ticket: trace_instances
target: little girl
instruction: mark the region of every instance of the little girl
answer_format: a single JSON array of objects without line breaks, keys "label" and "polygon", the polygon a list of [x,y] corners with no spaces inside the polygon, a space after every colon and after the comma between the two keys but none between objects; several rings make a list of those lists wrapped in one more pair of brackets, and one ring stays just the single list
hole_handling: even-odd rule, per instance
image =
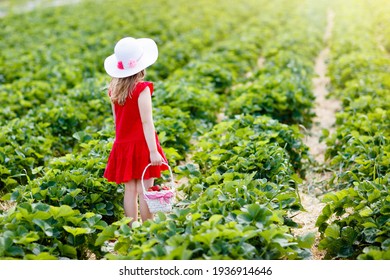
[{"label": "little girl", "polygon": [[146,189],[154,185],[154,178],[161,177],[161,170],[168,170],[167,166],[161,164],[167,161],[158,140],[153,121],[151,96],[153,92],[153,83],[144,81],[145,69],[156,61],[158,56],[157,44],[150,38],[135,39],[127,36],[116,43],[114,50],[114,54],[106,58],[104,65],[105,70],[112,78],[109,87],[109,95],[111,100],[115,125],[116,136],[108,161],[104,175],[110,182],[124,183],[125,187],[124,200],[124,214],[132,219],[131,223],[138,220],[138,200],[139,200],[141,219],[144,221],[153,217],[144,199],[141,181],[142,174],[146,166],[150,163],[152,165],[145,171],[143,183]]}]

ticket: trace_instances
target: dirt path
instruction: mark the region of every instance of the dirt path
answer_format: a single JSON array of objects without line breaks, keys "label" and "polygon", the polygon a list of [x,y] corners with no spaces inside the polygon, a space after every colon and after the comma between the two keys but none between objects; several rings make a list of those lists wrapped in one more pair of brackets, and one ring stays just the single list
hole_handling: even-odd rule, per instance
[{"label": "dirt path", "polygon": [[329,55],[329,41],[332,31],[334,14],[332,11],[328,11],[326,30],[324,36],[325,48],[319,54],[315,62],[315,70],[317,77],[313,79],[314,93],[316,98],[314,111],[316,115],[314,119],[314,124],[310,131],[307,131],[304,141],[309,148],[311,154],[319,166],[315,166],[307,172],[306,179],[300,187],[300,193],[302,204],[306,211],[299,214],[293,219],[303,227],[294,231],[297,235],[313,232],[316,234],[316,241],[312,249],[313,259],[322,259],[325,253],[318,250],[318,244],[319,234],[317,229],[315,223],[324,206],[317,197],[321,192],[321,186],[330,176],[330,174],[321,170],[325,163],[324,155],[326,148],[326,144],[320,141],[323,129],[327,129],[331,134],[333,131],[333,125],[335,122],[335,113],[341,106],[338,100],[327,98],[328,93],[327,86],[329,79],[326,75],[327,71],[326,61]]}]

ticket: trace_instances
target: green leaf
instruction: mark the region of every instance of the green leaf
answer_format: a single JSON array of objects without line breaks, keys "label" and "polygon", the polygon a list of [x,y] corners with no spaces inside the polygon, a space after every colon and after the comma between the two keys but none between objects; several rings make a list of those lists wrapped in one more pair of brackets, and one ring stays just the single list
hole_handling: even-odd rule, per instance
[{"label": "green leaf", "polygon": [[44,166],[40,166],[32,169],[32,174],[35,174],[33,175],[37,174],[42,171],[43,167]]},{"label": "green leaf", "polygon": [[0,198],[1,200],[6,201],[11,200],[11,193],[6,193],[5,195]]},{"label": "green leaf", "polygon": [[77,184],[78,185],[79,185],[85,180],[86,176],[84,175],[77,175],[71,174],[73,175],[69,175],[71,180]]},{"label": "green leaf", "polygon": [[359,215],[362,217],[368,217],[372,215],[373,211],[367,206],[364,207],[364,208],[359,211]]},{"label": "green leaf", "polygon": [[91,197],[91,203],[94,203],[98,201],[101,196],[98,194],[92,193],[90,197]]},{"label": "green leaf", "polygon": [[272,239],[272,242],[275,243],[279,244],[280,246],[284,248],[285,247],[291,246],[292,245],[296,245],[296,243],[290,243],[287,239],[282,236],[278,236],[278,237]]},{"label": "green leaf", "polygon": [[209,220],[210,224],[210,227],[214,227],[219,223],[222,218],[223,220],[223,216],[221,215],[214,215],[212,216],[211,216]]},{"label": "green leaf", "polygon": [[264,237],[265,240],[269,243],[271,242],[275,235],[279,234],[281,232],[278,229],[274,228],[269,228],[271,229],[264,230],[259,233],[262,237]]},{"label": "green leaf", "polygon": [[92,231],[88,228],[82,228],[78,227],[78,228],[67,226],[63,226],[63,227],[66,231],[70,233],[74,236],[90,233]]},{"label": "green leaf", "polygon": [[27,254],[25,257],[25,259],[30,260],[58,260],[58,258],[54,256],[47,252],[43,252],[41,253],[37,254],[39,255]]},{"label": "green leaf", "polygon": [[376,238],[379,231],[377,228],[366,228],[362,231],[364,238],[364,240],[369,243],[374,243]]},{"label": "green leaf", "polygon": [[328,226],[326,230],[325,229],[325,234],[327,237],[331,237],[335,239],[339,238],[340,236],[340,228],[337,224],[333,224],[329,226]]},{"label": "green leaf", "polygon": [[261,222],[265,224],[269,219],[271,215],[272,217],[272,212],[267,208],[258,204],[250,204],[250,205],[243,206],[242,211],[246,214],[238,215],[245,220],[257,222]]},{"label": "green leaf", "polygon": [[341,228],[341,237],[350,244],[353,244],[355,241],[358,235],[358,231],[357,233],[352,227],[348,226]]},{"label": "green leaf", "polygon": [[364,222],[366,223],[362,223],[362,226],[366,228],[368,228],[372,227],[377,228],[378,227],[375,223],[371,222]]},{"label": "green leaf", "polygon": [[50,218],[51,217],[50,213],[41,211],[38,211],[34,213],[30,216],[34,219],[38,219],[45,220]]},{"label": "green leaf", "polygon": [[6,236],[6,234],[2,235],[4,236],[0,236],[0,256],[3,256],[8,248],[12,246],[13,242],[13,237]]},{"label": "green leaf", "polygon": [[66,217],[79,214],[79,211],[75,210],[73,210],[70,206],[66,205],[62,205],[59,207],[51,206],[49,211],[51,215],[53,215],[54,218],[57,219],[60,217]]},{"label": "green leaf", "polygon": [[70,258],[75,259],[77,258],[77,251],[75,247],[68,245],[65,244],[65,245],[60,246],[60,249],[63,256],[66,256]]},{"label": "green leaf", "polygon": [[305,248],[310,249],[313,245],[315,241],[315,233],[311,232],[302,236],[298,236],[297,241],[298,239],[298,244],[301,248]]},{"label": "green leaf", "polygon": [[318,227],[320,226],[327,221],[332,214],[332,212],[331,208],[329,204],[327,204],[323,209],[321,214],[318,218],[315,225]]},{"label": "green leaf", "polygon": [[15,192],[14,190],[10,196],[10,200],[13,201],[17,201],[18,199],[21,195],[19,191],[17,190],[15,190]]},{"label": "green leaf", "polygon": [[83,221],[83,216],[76,214],[78,215],[73,216],[69,216],[65,217],[66,221],[71,223],[76,226],[80,224],[81,221]]},{"label": "green leaf", "polygon": [[128,225],[132,219],[133,218],[125,217],[120,220],[113,223],[112,225],[120,226],[124,225]]},{"label": "green leaf", "polygon": [[[82,190],[78,188],[74,190],[69,193],[72,197],[76,197],[78,194],[82,192]],[[92,193],[91,195],[93,195]]]},{"label": "green leaf", "polygon": [[371,203],[375,201],[376,200],[381,197],[381,192],[379,190],[375,189],[373,189],[371,193],[370,193],[368,197],[368,201]]},{"label": "green leaf", "polygon": [[101,233],[99,233],[97,238],[95,242],[95,246],[99,246],[103,244],[106,241],[114,238],[115,236],[115,232],[117,228],[117,227],[111,225],[105,228],[104,229]]},{"label": "green leaf", "polygon": [[191,257],[193,253],[193,251],[186,248],[186,245],[181,245],[183,246],[178,246],[170,248],[169,249],[168,254],[166,257],[166,259],[171,260],[191,260]]},{"label": "green leaf", "polygon": [[352,245],[350,244],[342,244],[337,255],[339,257],[343,258],[347,258],[351,257],[354,253],[354,249]]},{"label": "green leaf", "polygon": [[33,219],[33,221],[32,222],[38,226],[47,236],[52,237],[53,235],[53,227],[45,221],[38,219]]},{"label": "green leaf", "polygon": [[303,181],[302,178],[295,173],[292,175],[291,174],[291,179],[297,184],[302,184]]},{"label": "green leaf", "polygon": [[17,244],[21,244],[26,245],[35,241],[39,240],[39,235],[35,232],[29,232],[29,233],[23,236],[20,239],[13,241]]},{"label": "green leaf", "polygon": [[241,223],[246,224],[244,223],[249,223],[252,221],[252,217],[249,214],[245,213],[241,213],[243,214],[239,214],[237,217],[238,222]]},{"label": "green leaf", "polygon": [[193,239],[194,241],[203,243],[208,246],[212,246],[211,245],[215,239],[219,236],[219,231],[216,229],[212,229],[208,231],[207,232],[195,235]]}]

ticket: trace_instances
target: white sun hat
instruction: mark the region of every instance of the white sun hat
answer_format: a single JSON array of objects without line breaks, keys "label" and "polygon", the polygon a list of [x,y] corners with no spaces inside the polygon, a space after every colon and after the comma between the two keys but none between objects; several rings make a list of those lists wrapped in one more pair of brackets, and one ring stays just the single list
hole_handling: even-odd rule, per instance
[{"label": "white sun hat", "polygon": [[152,39],[146,38],[141,38],[137,39],[130,37],[125,37],[118,41],[114,49],[114,53],[105,59],[104,63],[104,67],[108,75],[115,78],[122,78],[126,77],[131,76],[145,69],[156,61],[158,57],[158,49],[156,43]]}]

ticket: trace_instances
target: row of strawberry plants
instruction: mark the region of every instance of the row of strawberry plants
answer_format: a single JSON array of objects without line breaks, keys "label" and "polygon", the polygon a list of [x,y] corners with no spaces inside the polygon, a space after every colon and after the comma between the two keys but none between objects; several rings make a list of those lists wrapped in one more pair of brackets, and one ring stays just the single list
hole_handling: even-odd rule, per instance
[{"label": "row of strawberry plants", "polygon": [[[257,117],[242,114],[217,124],[196,143],[197,149],[192,158],[199,167],[193,164],[178,167],[182,174],[191,179],[182,189],[186,196],[171,215],[159,214],[155,220],[129,230],[126,218],[106,228],[99,236],[97,243],[104,245],[104,241],[116,238],[115,253],[105,256],[110,259],[301,259],[310,257],[309,249],[314,241],[313,234],[295,237],[291,233],[291,227],[297,226],[289,216],[289,212],[302,209],[296,191],[296,185],[300,180],[293,165],[294,161],[301,160],[292,154],[307,155],[307,149],[301,142],[301,135],[296,127],[292,127],[265,116]],[[268,32],[263,25],[252,25],[253,43],[259,38],[261,31]],[[293,22],[300,31],[307,27],[308,22]],[[288,9],[290,17],[293,9],[295,18],[299,13],[293,6]],[[316,32],[320,34],[324,25],[318,24]],[[288,32],[286,27],[272,31],[279,32]],[[225,101],[229,103],[229,93]],[[270,37],[270,46],[274,37]],[[299,44],[306,44],[304,39]]]},{"label": "row of strawberry plants", "polygon": [[[22,184],[26,183],[28,179],[32,179],[40,175],[39,170],[53,157],[62,155],[72,150],[76,142],[73,134],[90,126],[100,127],[105,115],[109,115],[109,104],[104,100],[105,94],[96,85],[99,81],[86,82],[82,87],[85,91],[90,90],[88,97],[84,100],[84,96],[80,95],[80,88],[69,91],[67,95],[61,95],[54,99],[50,99],[43,105],[31,111],[25,116],[21,118],[15,118],[10,121],[1,128],[4,132],[0,138],[1,147],[0,150],[1,177],[0,189],[8,189],[18,184]],[[83,106],[85,110],[79,110],[78,106]]]},{"label": "row of strawberry plants", "polygon": [[[80,211],[82,215],[92,211],[108,222],[112,222],[112,216],[115,211],[117,215],[121,215],[120,205],[121,189],[104,181],[102,177],[102,173],[104,169],[104,158],[107,158],[107,153],[111,143],[104,139],[106,135],[101,135],[103,140],[94,140],[88,141],[88,133],[78,133],[78,137],[88,142],[80,145],[79,153],[72,153],[51,162],[43,177],[34,180],[25,186],[18,187],[9,196],[10,199],[17,201],[19,205],[23,205],[23,202],[28,202],[34,205],[41,203],[58,207],[64,205],[68,205]],[[24,243],[19,245],[19,251],[3,252],[5,256],[14,257],[31,257],[30,252],[30,248],[40,247],[33,252],[38,257],[46,257],[48,252],[47,243],[43,242],[45,238],[52,242],[58,242],[65,243],[61,238],[65,235],[48,238],[43,230],[43,232],[36,228],[40,235],[40,239],[27,239],[34,244],[28,244]],[[87,249],[95,252],[96,248],[92,246],[86,247],[85,244],[79,244],[75,248],[78,256],[86,256],[83,252]],[[74,258],[75,255],[62,252],[59,247],[54,250],[49,251],[52,256],[64,256]],[[78,227],[80,238],[84,238],[90,232],[87,227],[85,223],[82,230]],[[214,87],[214,83],[210,82],[207,87],[212,95]],[[32,227],[26,227],[23,231],[24,235],[29,235]],[[10,221],[5,215],[3,227],[7,228]],[[186,89],[194,88],[197,81],[191,81]],[[175,110],[167,106],[166,113],[171,115]],[[195,75],[197,68],[188,65],[188,74],[191,68]],[[199,75],[199,79],[208,80],[206,72],[203,76]],[[24,223],[23,219],[15,221],[15,224]],[[184,99],[179,106],[186,108]],[[17,206],[15,212],[22,211],[20,206]],[[158,100],[161,96],[156,90],[156,97]],[[214,106],[207,106],[209,110],[213,110]],[[159,127],[159,122],[157,118],[155,126]],[[107,125],[108,129],[112,130],[112,126]],[[186,115],[192,113],[184,111]],[[49,218],[55,222],[56,218]],[[99,252],[94,253],[99,257]],[[13,248],[14,244],[7,248]],[[119,203],[113,204],[112,201]],[[199,95],[199,98],[205,98]],[[196,99],[192,100],[196,103]],[[6,239],[8,243],[10,239]]]},{"label": "row of strawberry plants", "polygon": [[[91,26],[92,18],[78,16],[72,7],[65,7],[5,18],[0,23],[8,27],[0,29],[4,36],[10,39],[6,42],[2,41],[4,51],[1,56],[2,66],[2,78],[5,82],[1,89],[1,101],[5,106],[1,111],[4,122],[2,128],[5,132],[0,139],[1,146],[0,153],[1,175],[0,189],[4,188],[8,189],[19,183],[24,184],[28,178],[34,178],[39,174],[38,170],[52,157],[62,155],[71,151],[77,142],[73,135],[89,126],[99,130],[103,119],[110,116],[110,108],[106,101],[102,76],[94,74],[94,69],[101,70],[101,57],[111,49],[118,32],[100,31],[103,27],[115,30],[123,22],[122,18],[118,19],[115,14],[121,3],[116,3],[105,10],[102,16],[105,20],[101,22],[102,26]],[[167,69],[171,70],[184,66],[191,58],[195,59],[228,33],[231,25],[237,26],[242,19],[250,17],[253,11],[242,9],[234,9],[227,3],[221,5],[219,13],[214,14],[214,8],[205,16],[202,3],[192,4],[195,12],[188,18],[170,23],[169,13],[179,13],[165,4],[166,13],[159,13],[150,18],[138,13],[134,15],[134,10],[139,4],[140,10],[149,10],[139,2],[121,16],[130,18],[135,23],[125,29],[121,28],[120,33],[138,29],[134,35],[144,36],[139,29],[143,26],[148,26],[147,33],[162,45],[161,52],[161,59],[148,74],[156,78],[168,76]],[[24,21],[37,23],[34,30],[20,30],[25,27]],[[80,5],[79,13],[92,9],[90,1]],[[173,116],[168,116],[170,109],[165,107],[161,109],[168,120],[175,121]],[[210,21],[218,19],[220,23],[216,28],[209,29]],[[194,30],[192,23],[201,17],[204,21]],[[79,28],[82,32],[84,45],[80,48],[80,42],[73,37],[80,38]],[[169,113],[184,117],[184,113],[178,109]],[[184,121],[180,120],[178,131],[185,126]],[[199,32],[203,33],[202,40],[196,39]],[[14,43],[26,47],[14,49]],[[161,25],[169,24],[170,28],[161,29]],[[23,32],[30,36],[14,36]],[[47,48],[42,48],[42,42],[47,42]],[[234,11],[236,17],[226,16]],[[55,31],[48,36],[49,27]],[[185,147],[185,143],[178,141],[178,145]],[[60,71],[70,73],[68,77]],[[175,137],[168,134],[167,139]],[[100,11],[102,7],[93,7]],[[91,12],[87,15],[99,14]],[[35,62],[28,64],[26,60]],[[68,24],[58,24],[64,21]]]},{"label": "row of strawberry plants", "polygon": [[[389,68],[390,58],[378,45],[377,35],[380,28],[379,19],[375,19],[372,14],[366,12],[371,3],[367,1],[358,2],[346,1],[341,6],[339,2],[334,8],[336,13],[334,34],[331,40],[331,55],[329,63],[329,74],[332,86],[331,93],[341,99],[343,107],[341,112],[336,115],[336,132],[328,137],[327,142],[328,147],[326,155],[330,162],[330,166],[335,169],[335,176],[329,183],[329,188],[337,190],[324,196],[325,206],[317,221],[321,237],[320,248],[326,250],[326,258],[347,259],[390,259],[390,197],[389,193],[390,175],[390,120],[390,73]],[[384,20],[387,15],[382,14]]]}]

